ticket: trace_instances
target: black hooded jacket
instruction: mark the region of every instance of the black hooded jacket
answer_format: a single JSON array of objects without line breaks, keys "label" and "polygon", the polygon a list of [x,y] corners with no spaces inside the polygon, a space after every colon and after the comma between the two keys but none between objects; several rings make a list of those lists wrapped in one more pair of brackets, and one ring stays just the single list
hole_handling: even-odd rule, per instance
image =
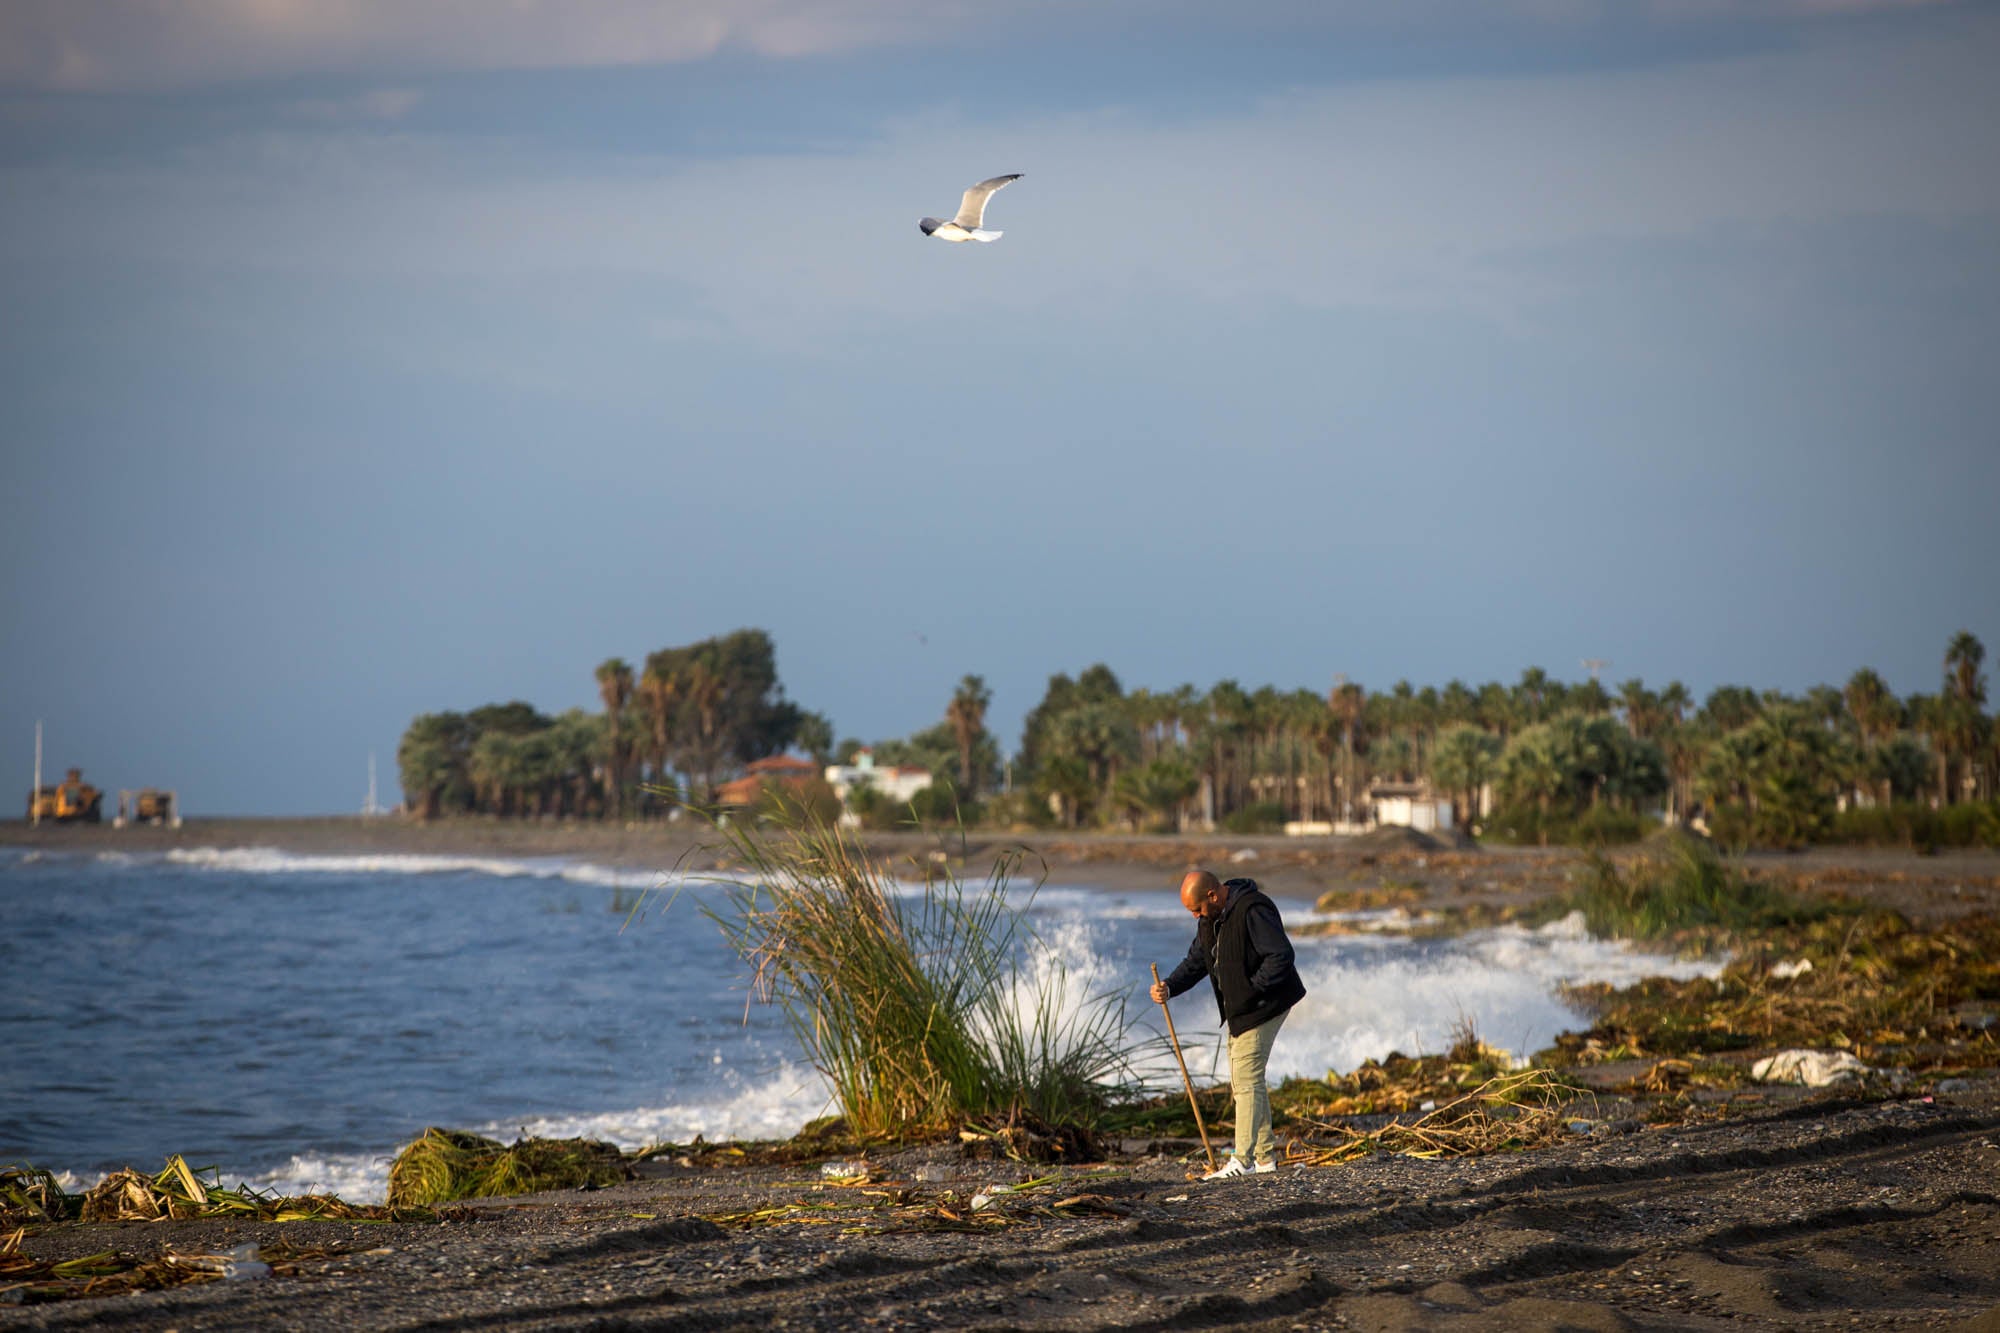
[{"label": "black hooded jacket", "polygon": [[1252,1030],[1296,1004],[1306,993],[1294,963],[1294,952],[1275,905],[1250,878],[1226,880],[1227,904],[1218,919],[1201,918],[1189,953],[1165,981],[1171,995],[1183,994],[1205,975],[1211,980],[1221,1017],[1233,1036]]}]

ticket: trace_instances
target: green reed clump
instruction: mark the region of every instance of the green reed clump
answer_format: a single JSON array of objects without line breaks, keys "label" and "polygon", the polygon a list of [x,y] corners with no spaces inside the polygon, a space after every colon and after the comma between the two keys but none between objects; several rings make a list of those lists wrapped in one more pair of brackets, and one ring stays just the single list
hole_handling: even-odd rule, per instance
[{"label": "green reed clump", "polygon": [[1664,839],[1634,860],[1625,872],[1601,853],[1589,855],[1580,887],[1557,899],[1550,909],[1555,916],[1581,910],[1591,934],[1604,938],[1650,940],[1684,932],[1753,930],[1808,922],[1826,916],[1832,909],[1739,873],[1705,843],[1687,836]]},{"label": "green reed clump", "polygon": [[390,1167],[387,1194],[390,1208],[416,1207],[469,1198],[509,1196],[553,1190],[613,1184],[631,1178],[633,1173],[614,1144],[582,1139],[556,1140],[525,1138],[510,1146],[467,1132],[431,1127],[400,1151]]},{"label": "green reed clump", "polygon": [[781,1007],[802,1045],[830,1080],[841,1113],[857,1136],[899,1136],[996,1118],[1033,1117],[1048,1126],[1088,1126],[1130,1082],[1122,999],[1104,995],[1071,1003],[1071,979],[1059,958],[1037,939],[1006,895],[1026,856],[1018,851],[999,855],[983,884],[968,886],[946,866],[925,864],[922,888],[903,893],[845,832],[809,811],[795,811],[775,826],[730,825],[721,830],[745,879],[732,883],[726,908],[707,909],[740,956],[751,965],[758,994]]}]

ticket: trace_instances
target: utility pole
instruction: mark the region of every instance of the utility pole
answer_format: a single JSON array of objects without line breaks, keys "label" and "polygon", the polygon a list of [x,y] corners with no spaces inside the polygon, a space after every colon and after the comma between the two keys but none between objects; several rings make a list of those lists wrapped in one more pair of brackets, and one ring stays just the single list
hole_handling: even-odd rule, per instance
[{"label": "utility pole", "polygon": [[35,729],[34,774],[30,800],[31,827],[38,827],[40,820],[40,795],[42,783],[43,723],[38,718]]}]

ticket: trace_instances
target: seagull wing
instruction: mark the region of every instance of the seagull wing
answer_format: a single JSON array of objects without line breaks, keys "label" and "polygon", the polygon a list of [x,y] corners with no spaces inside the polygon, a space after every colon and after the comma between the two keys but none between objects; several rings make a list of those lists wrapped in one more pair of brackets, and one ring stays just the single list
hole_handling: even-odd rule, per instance
[{"label": "seagull wing", "polygon": [[982,225],[984,210],[988,199],[992,194],[1020,177],[1021,172],[989,178],[971,187],[965,191],[959,211],[953,220],[956,225],[967,230],[977,229]]}]

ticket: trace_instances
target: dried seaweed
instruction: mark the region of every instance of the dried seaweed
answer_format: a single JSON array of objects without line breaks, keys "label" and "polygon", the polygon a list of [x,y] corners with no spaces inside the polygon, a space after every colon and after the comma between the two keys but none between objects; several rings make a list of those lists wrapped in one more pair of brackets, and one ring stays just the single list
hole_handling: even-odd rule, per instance
[{"label": "dried seaweed", "polygon": [[1466,1094],[1438,1106],[1412,1121],[1394,1120],[1379,1129],[1363,1131],[1350,1126],[1298,1117],[1314,1131],[1307,1137],[1293,1139],[1287,1146],[1286,1157],[1289,1162],[1315,1166],[1335,1165],[1379,1152],[1423,1158],[1459,1157],[1540,1147],[1557,1139],[1564,1131],[1565,1108],[1575,1098],[1575,1091],[1546,1069],[1529,1069],[1493,1077]]}]

